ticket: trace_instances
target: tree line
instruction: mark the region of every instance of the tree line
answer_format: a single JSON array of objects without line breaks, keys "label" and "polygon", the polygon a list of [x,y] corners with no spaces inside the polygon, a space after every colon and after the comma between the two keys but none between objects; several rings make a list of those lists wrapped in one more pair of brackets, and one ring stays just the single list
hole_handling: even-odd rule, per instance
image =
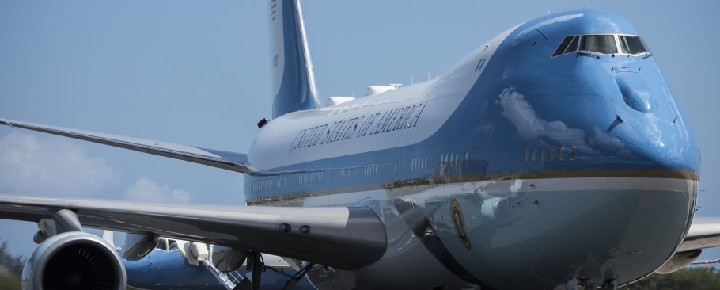
[{"label": "tree line", "polygon": [[7,251],[7,243],[3,241],[0,245],[0,290],[17,290],[21,289],[20,278],[25,260],[22,256],[15,257]]}]

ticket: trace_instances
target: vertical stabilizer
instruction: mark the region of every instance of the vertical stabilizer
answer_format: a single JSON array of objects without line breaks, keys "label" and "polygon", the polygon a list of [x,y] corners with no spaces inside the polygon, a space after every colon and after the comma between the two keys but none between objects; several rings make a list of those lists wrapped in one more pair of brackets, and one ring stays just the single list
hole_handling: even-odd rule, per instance
[{"label": "vertical stabilizer", "polygon": [[272,91],[274,95],[273,108],[273,118],[292,112],[300,110],[315,109],[319,107],[319,103],[317,99],[311,60],[309,54],[302,15],[299,0],[269,0],[270,34],[271,57]]}]

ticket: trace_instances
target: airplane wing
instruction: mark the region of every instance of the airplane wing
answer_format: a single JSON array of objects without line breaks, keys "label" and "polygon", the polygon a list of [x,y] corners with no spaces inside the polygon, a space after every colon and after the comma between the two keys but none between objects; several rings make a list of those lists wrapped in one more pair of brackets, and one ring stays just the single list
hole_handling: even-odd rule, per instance
[{"label": "airplane wing", "polygon": [[76,213],[81,224],[85,226],[142,233],[154,233],[160,236],[203,242],[304,260],[343,269],[356,269],[370,264],[378,260],[384,255],[386,248],[385,226],[371,209],[362,207],[308,208],[289,208],[250,206],[174,205],[121,201],[71,200],[6,196],[0,196],[0,219],[12,219],[38,222],[44,217],[60,209],[67,209]]},{"label": "airplane wing", "polygon": [[244,154],[176,144],[103,133],[85,131],[76,129],[58,127],[12,120],[0,119],[0,124],[21,128],[88,141],[150,154],[173,158],[242,173],[251,173],[256,172],[248,164],[247,155]]},{"label": "airplane wing", "polygon": [[693,221],[688,233],[678,249],[678,252],[682,252],[720,246],[720,218],[716,217],[712,218],[696,217]]}]

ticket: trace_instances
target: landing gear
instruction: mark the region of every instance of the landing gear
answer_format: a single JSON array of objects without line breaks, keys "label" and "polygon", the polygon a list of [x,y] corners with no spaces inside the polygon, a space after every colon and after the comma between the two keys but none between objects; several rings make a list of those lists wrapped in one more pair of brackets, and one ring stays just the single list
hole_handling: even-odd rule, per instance
[{"label": "landing gear", "polygon": [[304,278],[308,271],[314,267],[316,265],[313,263],[309,263],[304,267],[300,270],[288,280],[283,288],[283,290],[288,290],[293,288],[300,280]]},{"label": "landing gear", "polygon": [[248,256],[248,270],[252,271],[252,290],[260,290],[261,275],[264,270],[264,265],[261,254],[256,252],[251,251]]},{"label": "landing gear", "polygon": [[233,290],[260,290],[261,280],[261,275],[265,270],[264,262],[263,262],[261,253],[250,251],[247,256],[247,270],[251,272],[251,279],[243,278],[237,285]]}]

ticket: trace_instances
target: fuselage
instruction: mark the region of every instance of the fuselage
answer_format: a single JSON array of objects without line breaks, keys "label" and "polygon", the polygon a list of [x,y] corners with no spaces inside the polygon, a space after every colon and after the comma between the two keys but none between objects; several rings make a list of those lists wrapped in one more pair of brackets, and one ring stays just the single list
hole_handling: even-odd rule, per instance
[{"label": "fuselage", "polygon": [[290,113],[273,120],[260,130],[248,156],[252,166],[266,174],[247,175],[244,189],[249,204],[323,206],[367,206],[373,208],[387,226],[388,249],[383,260],[354,272],[340,271],[311,278],[317,287],[429,287],[474,284],[513,289],[550,289],[568,282],[582,284],[625,284],[651,273],[673,254],[690,225],[696,198],[700,159],[693,133],[649,52],[629,21],[609,12],[582,10],[548,15],[511,28],[469,54],[444,75],[430,81],[328,107]]}]

